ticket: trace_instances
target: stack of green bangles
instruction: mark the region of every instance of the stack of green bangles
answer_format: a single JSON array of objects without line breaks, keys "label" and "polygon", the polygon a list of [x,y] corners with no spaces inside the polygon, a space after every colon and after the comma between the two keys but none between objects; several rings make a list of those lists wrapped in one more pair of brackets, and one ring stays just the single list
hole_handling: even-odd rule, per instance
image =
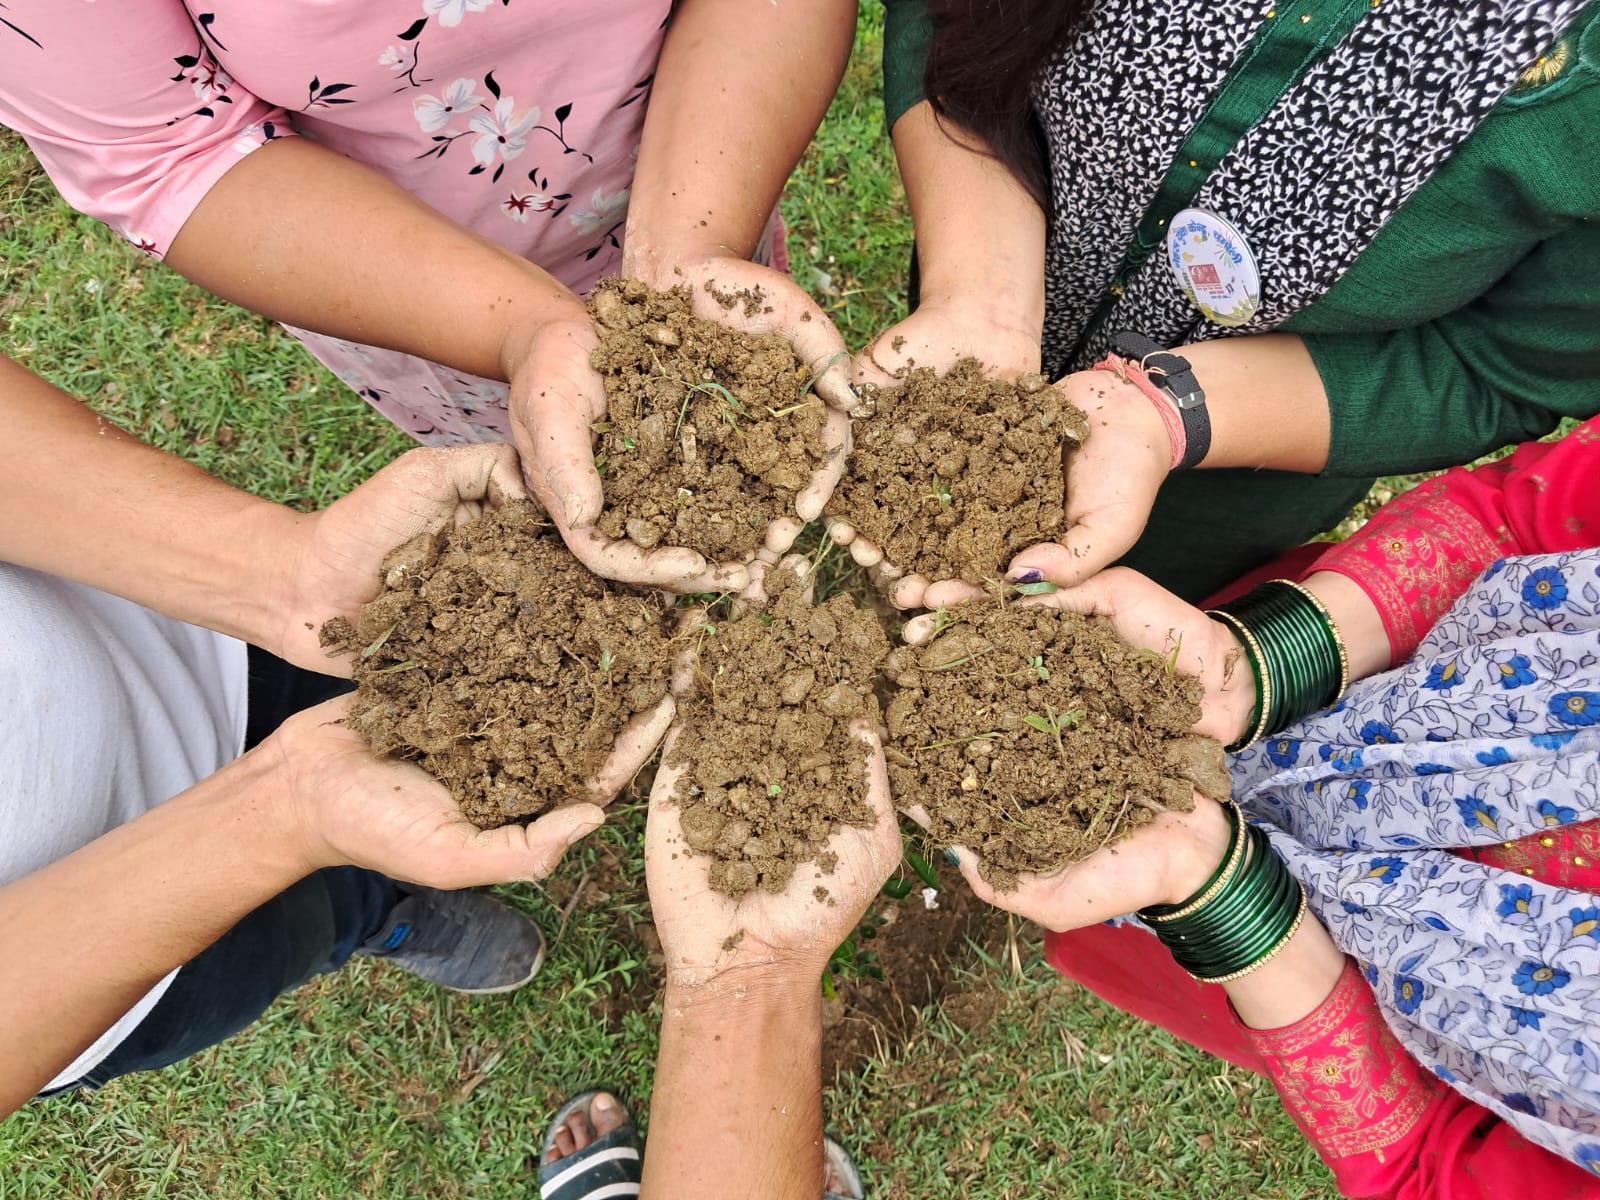
[{"label": "stack of green bangles", "polygon": [[1223,862],[1201,890],[1180,904],[1148,907],[1139,912],[1184,970],[1199,982],[1224,984],[1250,973],[1273,959],[1296,933],[1306,913],[1306,894],[1272,847],[1264,830],[1246,823],[1235,804],[1225,804],[1230,823],[1230,838]]},{"label": "stack of green bangles", "polygon": [[1295,582],[1279,579],[1263,583],[1243,597],[1207,613],[1228,626],[1241,638],[1256,686],[1256,699],[1242,739],[1225,748],[1231,753],[1337,701],[1348,684],[1348,659],[1343,640],[1329,612],[1315,596]]}]

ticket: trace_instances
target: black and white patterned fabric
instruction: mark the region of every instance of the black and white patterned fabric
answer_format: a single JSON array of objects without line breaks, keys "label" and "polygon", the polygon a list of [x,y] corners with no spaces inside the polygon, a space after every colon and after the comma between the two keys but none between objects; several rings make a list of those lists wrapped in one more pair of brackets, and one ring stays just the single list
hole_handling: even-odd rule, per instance
[{"label": "black and white patterned fabric", "polygon": [[1382,0],[1341,43],[1309,70],[1219,164],[1192,203],[1227,218],[1245,237],[1261,273],[1261,306],[1249,322],[1232,330],[1207,322],[1185,297],[1158,249],[1129,282],[1111,316],[1075,363],[1065,360],[1121,263],[1133,233],[1172,158],[1269,10],[1271,0],[1208,0],[1204,4],[1157,5],[1145,0],[1102,0],[1080,34],[1034,86],[1034,100],[1049,151],[1053,205],[1046,259],[1047,310],[1043,362],[1054,372],[1083,368],[1105,351],[1115,330],[1132,328],[1168,346],[1229,334],[1267,332],[1323,295],[1351,265],[1383,225],[1441,165],[1584,6],[1583,0],[1494,3],[1489,0]]}]

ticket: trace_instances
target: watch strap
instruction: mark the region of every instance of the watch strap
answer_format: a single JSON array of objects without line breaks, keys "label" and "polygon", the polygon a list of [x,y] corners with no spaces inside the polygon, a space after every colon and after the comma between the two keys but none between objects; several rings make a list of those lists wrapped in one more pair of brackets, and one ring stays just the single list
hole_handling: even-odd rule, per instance
[{"label": "watch strap", "polygon": [[1126,332],[1117,335],[1113,343],[1114,351],[1127,360],[1130,366],[1138,369],[1175,407],[1185,433],[1185,445],[1174,470],[1190,469],[1205,459],[1211,444],[1211,424],[1205,402],[1205,393],[1186,358],[1159,346],[1153,339],[1141,334]]}]

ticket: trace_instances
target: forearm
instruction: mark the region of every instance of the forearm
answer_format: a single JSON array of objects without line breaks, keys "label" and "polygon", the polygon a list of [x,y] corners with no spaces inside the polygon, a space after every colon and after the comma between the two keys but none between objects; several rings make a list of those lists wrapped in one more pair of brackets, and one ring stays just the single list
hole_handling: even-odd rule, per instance
[{"label": "forearm", "polygon": [[181,274],[227,300],[285,323],[367,344],[411,353],[470,373],[504,379],[537,326],[564,321],[587,322],[582,302],[544,270],[451,221],[364,166],[300,137],[274,141],[241,160],[217,181],[183,226],[165,260]]},{"label": "forearm", "polygon": [[823,1157],[821,1102],[821,993],[817,978],[756,979],[753,968],[748,979],[735,971],[698,988],[667,986],[641,1196],[739,1200],[756,1195],[771,1200],[815,1200],[821,1185]]},{"label": "forearm", "polygon": [[630,203],[625,244],[628,272],[656,278],[676,262],[715,256],[750,257],[784,185],[817,128],[842,75],[855,32],[856,0],[831,0],[808,4],[751,4],[743,0],[683,0],[673,16],[656,73]]},{"label": "forearm", "polygon": [[1248,337],[1218,339],[1183,347],[1181,353],[1188,358],[1204,390],[1212,427],[1211,449],[1200,465],[1207,468],[1233,467],[1264,468],[1307,473],[1320,472],[1328,462],[1331,422],[1328,398],[1315,364],[1298,335],[1270,334]]},{"label": "forearm", "polygon": [[927,101],[912,106],[894,125],[892,136],[916,231],[922,305],[958,307],[1003,330],[1027,332],[1036,342],[1043,329],[1045,215],[1013,175],[962,131],[943,127]]},{"label": "forearm", "polygon": [[240,918],[308,872],[281,803],[282,792],[265,756],[258,750],[161,805],[52,864],[0,889],[0,1064],[0,1115],[8,1114],[27,1101],[165,975],[216,940]]},{"label": "forearm", "polygon": [[284,599],[279,593],[286,574],[277,569],[307,517],[235,489],[179,458],[148,446],[12,361],[0,357],[0,393],[10,432],[0,459],[0,560],[58,575],[124,597],[171,617],[261,643],[280,622]]}]

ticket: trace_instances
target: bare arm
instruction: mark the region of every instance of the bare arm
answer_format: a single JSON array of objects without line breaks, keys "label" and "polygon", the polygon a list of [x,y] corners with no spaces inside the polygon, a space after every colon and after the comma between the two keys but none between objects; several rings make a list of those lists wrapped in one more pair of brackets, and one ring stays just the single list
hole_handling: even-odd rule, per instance
[{"label": "bare arm", "polygon": [[600,824],[604,814],[589,803],[567,806],[529,826],[480,831],[468,823],[446,791],[411,764],[374,759],[357,735],[341,726],[345,702],[337,699],[297,714],[256,749],[178,795],[57,862],[0,888],[0,1116],[14,1111],[108,1028],[162,977],[194,956],[259,904],[317,868],[343,864],[366,866],[397,877],[448,889],[544,877],[570,844]]},{"label": "bare arm", "polygon": [[823,1169],[821,1077],[821,990],[816,973],[790,979],[761,967],[732,973],[701,989],[669,985],[666,991],[642,1196],[763,1197],[773,1200],[816,1200]]},{"label": "bare arm", "polygon": [[855,30],[856,0],[819,0],[806,4],[751,4],[743,0],[685,0],[676,8],[660,59],[644,130],[627,223],[628,270],[669,285],[672,265],[713,257],[749,258],[789,176],[819,124],[845,67]]},{"label": "bare arm", "polygon": [[266,144],[224,173],[185,222],[165,260],[181,274],[225,299],[272,318],[323,333],[418,355],[478,375],[507,380],[527,351],[529,339],[540,325],[587,321],[581,301],[545,271],[446,218],[368,168],[303,138],[285,138]]}]

